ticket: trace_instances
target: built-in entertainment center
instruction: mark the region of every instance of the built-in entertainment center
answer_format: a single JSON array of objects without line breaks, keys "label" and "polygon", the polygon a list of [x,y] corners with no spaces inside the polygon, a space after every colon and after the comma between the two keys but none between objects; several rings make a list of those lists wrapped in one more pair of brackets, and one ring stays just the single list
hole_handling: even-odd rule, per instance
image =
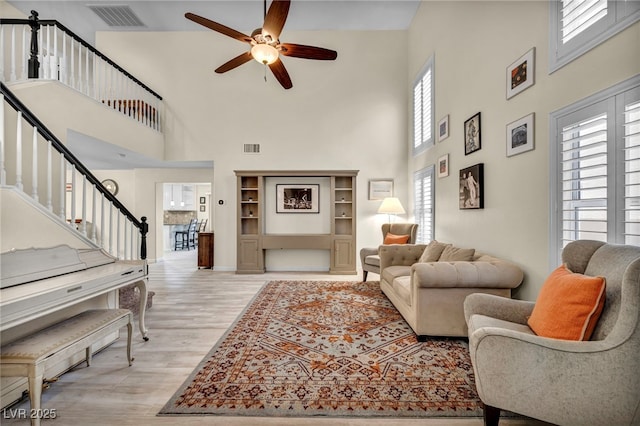
[{"label": "built-in entertainment center", "polygon": [[357,170],[257,170],[253,171],[235,171],[237,178],[237,273],[265,273],[265,251],[278,249],[297,250],[328,250],[330,254],[329,274],[356,274],[356,186]]}]

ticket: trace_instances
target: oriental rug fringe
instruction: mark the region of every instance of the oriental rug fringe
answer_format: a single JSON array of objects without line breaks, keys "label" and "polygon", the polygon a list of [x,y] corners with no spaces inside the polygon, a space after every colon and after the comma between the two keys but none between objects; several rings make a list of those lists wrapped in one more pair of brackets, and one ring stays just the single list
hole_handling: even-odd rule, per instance
[{"label": "oriental rug fringe", "polygon": [[477,394],[466,340],[441,338],[418,342],[414,333],[391,303],[381,292],[378,282],[278,281],[268,282],[227,332],[204,358],[191,375],[161,410],[159,415],[201,415],[375,417],[482,417],[482,404]]}]

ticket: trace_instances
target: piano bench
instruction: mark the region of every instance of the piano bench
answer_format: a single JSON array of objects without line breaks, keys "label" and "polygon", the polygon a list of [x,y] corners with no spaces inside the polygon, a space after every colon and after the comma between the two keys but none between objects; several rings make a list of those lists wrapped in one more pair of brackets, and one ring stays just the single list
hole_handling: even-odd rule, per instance
[{"label": "piano bench", "polygon": [[31,408],[30,413],[34,414],[30,424],[37,426],[41,423],[37,413],[41,413],[41,395],[44,376],[47,366],[55,364],[71,356],[80,350],[85,349],[87,366],[90,366],[92,354],[91,345],[126,325],[128,329],[127,354],[127,361],[131,367],[133,360],[131,353],[133,314],[129,309],[100,309],[86,311],[8,344],[0,346],[0,377],[27,377]]}]

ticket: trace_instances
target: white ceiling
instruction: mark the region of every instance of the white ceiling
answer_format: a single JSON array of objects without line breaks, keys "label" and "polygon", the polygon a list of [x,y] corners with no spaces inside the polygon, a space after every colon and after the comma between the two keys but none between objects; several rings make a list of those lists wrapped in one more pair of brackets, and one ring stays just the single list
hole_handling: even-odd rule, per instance
[{"label": "white ceiling", "polygon": [[[27,16],[35,9],[39,14],[39,19],[58,21],[89,43],[94,45],[96,31],[211,31],[183,17],[186,12],[195,13],[247,34],[262,26],[264,10],[263,0],[191,0],[187,1],[165,0],[39,0],[5,0]],[[404,30],[408,28],[422,0],[293,0],[283,34],[288,30]],[[160,162],[93,138],[71,132],[68,143],[79,159],[91,169],[129,169],[143,167],[211,167],[213,162]],[[97,5],[104,6],[129,6],[133,12],[143,23],[144,27],[110,27],[88,7]]]},{"label": "white ceiling", "polygon": [[[27,15],[33,10],[37,10],[40,19],[56,19],[88,42],[93,44],[96,31],[181,31],[208,30],[184,18],[185,12],[192,12],[242,32],[248,33],[262,25],[264,5],[262,0],[194,0],[185,1],[165,0],[62,0],[6,0],[12,5]],[[408,28],[418,8],[420,0],[293,0],[284,30],[402,30]],[[127,5],[143,23],[145,27],[110,27],[88,7],[93,5]]]}]

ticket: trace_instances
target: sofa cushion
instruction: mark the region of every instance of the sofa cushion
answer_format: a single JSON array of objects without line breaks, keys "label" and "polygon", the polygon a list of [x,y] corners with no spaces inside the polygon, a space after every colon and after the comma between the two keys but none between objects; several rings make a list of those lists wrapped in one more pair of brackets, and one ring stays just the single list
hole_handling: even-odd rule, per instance
[{"label": "sofa cushion", "polygon": [[472,261],[475,253],[475,249],[468,249],[460,248],[449,245],[450,246],[445,247],[438,261]]},{"label": "sofa cushion", "polygon": [[539,336],[568,340],[589,340],[603,309],[605,298],[606,281],[604,277],[594,277],[571,272],[563,265],[551,273],[543,285],[528,323],[532,330]]},{"label": "sofa cushion", "polygon": [[394,279],[398,277],[405,276],[410,276],[411,272],[411,266],[390,266],[385,268],[381,272],[381,278],[388,283],[393,283]]},{"label": "sofa cushion", "polygon": [[396,235],[391,233],[387,233],[384,239],[383,244],[406,244],[408,241],[410,236],[408,235]]},{"label": "sofa cushion", "polygon": [[401,298],[403,302],[410,306],[412,305],[411,296],[411,276],[402,276],[393,280],[391,285],[395,293]]},{"label": "sofa cushion", "polygon": [[420,263],[435,262],[439,260],[443,251],[449,244],[442,243],[435,240],[432,240],[427,246],[419,260]]}]

